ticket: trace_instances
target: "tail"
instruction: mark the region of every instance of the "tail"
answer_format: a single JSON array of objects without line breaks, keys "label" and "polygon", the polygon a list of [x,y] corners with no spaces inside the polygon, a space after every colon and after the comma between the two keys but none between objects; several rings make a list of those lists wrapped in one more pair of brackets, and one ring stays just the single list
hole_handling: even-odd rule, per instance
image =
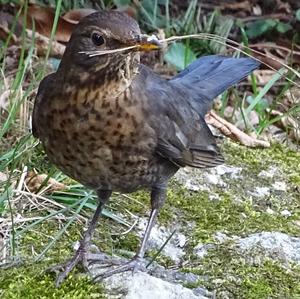
[{"label": "tail", "polygon": [[239,82],[254,70],[258,68],[260,64],[259,62],[251,58],[233,58],[216,55],[212,55],[199,58],[188,66],[188,67],[169,81],[178,88],[182,86],[189,90],[193,99],[194,98],[192,105],[200,114],[204,115],[210,108],[212,100],[231,86]]}]

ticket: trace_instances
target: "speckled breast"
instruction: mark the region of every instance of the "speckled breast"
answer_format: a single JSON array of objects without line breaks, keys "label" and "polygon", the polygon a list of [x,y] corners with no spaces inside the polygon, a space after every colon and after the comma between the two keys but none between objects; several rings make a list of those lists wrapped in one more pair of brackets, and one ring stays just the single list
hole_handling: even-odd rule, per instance
[{"label": "speckled breast", "polygon": [[148,186],[154,183],[158,169],[156,158],[154,154],[156,144],[155,133],[145,120],[143,102],[134,100],[130,88],[113,99],[97,90],[77,89],[67,86],[65,96],[51,99],[49,109],[43,111],[40,116],[40,138],[51,161],[55,164],[64,172],[76,180],[89,187],[96,189],[108,189],[125,192],[131,192],[142,186]]}]

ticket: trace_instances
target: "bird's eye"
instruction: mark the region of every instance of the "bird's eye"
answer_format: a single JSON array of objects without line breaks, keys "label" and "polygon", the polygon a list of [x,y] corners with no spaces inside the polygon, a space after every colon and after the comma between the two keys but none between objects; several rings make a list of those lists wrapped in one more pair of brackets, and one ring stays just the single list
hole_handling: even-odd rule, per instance
[{"label": "bird's eye", "polygon": [[95,31],[92,35],[92,39],[93,43],[97,46],[102,46],[100,45],[104,44],[104,39],[99,33],[95,33]]}]

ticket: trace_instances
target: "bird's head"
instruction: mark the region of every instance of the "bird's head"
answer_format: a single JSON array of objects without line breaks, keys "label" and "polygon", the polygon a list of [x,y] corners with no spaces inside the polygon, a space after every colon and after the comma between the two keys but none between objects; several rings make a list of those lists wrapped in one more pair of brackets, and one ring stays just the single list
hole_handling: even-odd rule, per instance
[{"label": "bird's head", "polygon": [[[131,64],[139,62],[139,51],[155,50],[161,47],[157,40],[149,38],[141,33],[138,23],[132,18],[126,14],[115,11],[99,11],[89,15],[81,20],[74,30],[71,37],[62,60],[61,66],[68,69],[72,69],[78,67],[89,72],[97,72],[106,69],[118,70],[129,56]],[[89,56],[88,53],[131,47],[132,46],[137,46],[129,50],[101,55]]]}]

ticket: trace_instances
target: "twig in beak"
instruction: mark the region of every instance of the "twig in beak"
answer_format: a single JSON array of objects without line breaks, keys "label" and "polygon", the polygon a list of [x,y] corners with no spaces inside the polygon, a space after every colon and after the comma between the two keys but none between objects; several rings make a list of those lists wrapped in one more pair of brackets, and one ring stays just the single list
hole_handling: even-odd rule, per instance
[{"label": "twig in beak", "polygon": [[123,47],[125,48],[119,48],[111,50],[107,50],[91,51],[82,51],[78,53],[80,53],[88,55],[90,57],[98,56],[102,55],[115,53],[120,52],[122,52],[131,49],[137,48],[140,46],[136,45],[132,45],[134,46]]}]

